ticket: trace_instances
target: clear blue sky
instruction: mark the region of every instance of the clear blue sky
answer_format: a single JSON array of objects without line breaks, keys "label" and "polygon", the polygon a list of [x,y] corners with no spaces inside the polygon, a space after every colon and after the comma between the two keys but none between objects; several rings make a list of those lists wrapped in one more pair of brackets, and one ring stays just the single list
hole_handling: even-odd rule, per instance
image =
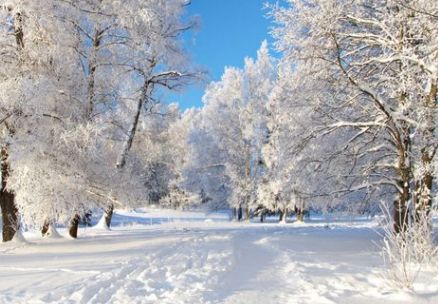
[{"label": "clear blue sky", "polygon": [[[254,57],[263,39],[271,40],[269,34],[270,22],[265,16],[267,12],[264,8],[264,4],[269,0],[192,0],[192,4],[188,8],[188,16],[199,16],[201,25],[198,31],[185,36],[185,44],[193,62],[208,71],[207,83],[213,80],[219,80],[226,66],[232,66],[241,67],[246,56]],[[178,101],[183,109],[202,106],[202,97],[205,85],[190,86],[185,91],[166,97],[173,101]]]}]

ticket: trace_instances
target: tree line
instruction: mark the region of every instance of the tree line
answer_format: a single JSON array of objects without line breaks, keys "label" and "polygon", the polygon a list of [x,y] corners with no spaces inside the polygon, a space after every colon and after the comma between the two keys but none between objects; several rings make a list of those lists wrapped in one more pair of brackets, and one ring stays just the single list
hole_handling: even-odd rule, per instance
[{"label": "tree line", "polygon": [[289,0],[268,7],[268,14],[273,23],[272,35],[277,56],[269,56],[266,43],[262,44],[256,60],[246,59],[243,69],[227,68],[221,80],[209,85],[203,98],[204,106],[199,113],[203,122],[200,126],[212,137],[223,162],[222,172],[227,178],[228,200],[238,218],[275,211],[284,214],[294,211],[302,219],[302,209],[309,208],[362,212],[374,212],[382,202],[391,205],[395,232],[403,232],[414,222],[429,216],[434,200],[436,180],[437,132],[436,128],[438,67],[438,3],[434,1],[359,1],[315,0],[311,1]]}]

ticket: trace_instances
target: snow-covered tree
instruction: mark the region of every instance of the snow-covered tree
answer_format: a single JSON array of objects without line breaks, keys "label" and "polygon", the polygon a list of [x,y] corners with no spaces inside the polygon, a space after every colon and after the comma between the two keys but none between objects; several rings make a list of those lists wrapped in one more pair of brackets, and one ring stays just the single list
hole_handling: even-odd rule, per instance
[{"label": "snow-covered tree", "polygon": [[184,23],[181,17],[188,2],[180,0],[166,1],[86,1],[9,1],[1,4],[0,47],[3,61],[0,68],[1,86],[1,122],[3,142],[2,153],[2,193],[1,200],[5,240],[12,239],[18,224],[17,209],[27,225],[44,226],[56,221],[70,224],[70,235],[76,238],[79,216],[90,208],[99,207],[112,210],[113,206],[132,206],[145,201],[144,188],[147,178],[141,158],[134,155],[128,156],[141,115],[149,115],[155,103],[154,94],[158,87],[176,89],[185,83],[187,59],[180,45],[180,34],[192,26],[191,21]]},{"label": "snow-covered tree", "polygon": [[266,139],[267,133],[265,124],[264,105],[267,101],[275,75],[275,67],[274,60],[269,56],[267,43],[263,42],[255,60],[247,58],[243,69],[227,68],[220,82],[213,83],[208,87],[203,98],[204,106],[202,115],[209,133],[213,135],[221,149],[226,153],[225,167],[226,173],[229,178],[232,195],[230,201],[231,206],[238,209],[245,208],[245,218],[249,219],[251,209],[255,209],[257,202],[256,192],[258,181],[262,173],[263,168],[261,160],[261,148]]},{"label": "snow-covered tree", "polygon": [[[71,28],[56,17],[54,1],[11,1],[2,6],[2,32],[0,45],[6,60],[1,65],[2,87],[1,105],[4,116],[2,127],[2,135],[6,144],[3,148],[3,187],[3,198],[9,197],[12,202],[15,195],[21,195],[17,182],[24,183],[39,179],[36,167],[44,161],[37,156],[56,160],[59,151],[57,144],[68,134],[76,132],[77,128],[84,130],[80,116],[81,105],[76,101],[76,89],[80,88],[82,82],[75,68],[75,60],[70,56],[71,52],[64,42],[73,40]],[[22,213],[31,212],[44,212],[34,204],[28,205],[24,199],[15,202]],[[10,225],[3,230],[5,240],[9,240],[16,229],[7,219],[3,224]],[[28,170],[28,178],[23,180],[16,178],[24,172],[20,170]],[[32,168],[26,167],[26,157],[33,157]],[[9,213],[8,218],[16,221],[13,215]],[[8,208],[2,205],[2,210],[6,212]],[[39,167],[47,172],[52,169]],[[60,54],[67,56],[61,59]],[[44,200],[51,200],[47,196]]]},{"label": "snow-covered tree", "polygon": [[201,206],[210,209],[216,210],[228,207],[228,201],[230,194],[230,185],[225,166],[226,160],[226,152],[219,144],[213,134],[208,131],[209,122],[203,119],[203,111],[191,109],[184,114],[191,122],[187,140],[188,140],[188,156],[187,163],[183,170],[185,188],[199,195]]},{"label": "snow-covered tree", "polygon": [[266,104],[268,133],[267,140],[262,149],[263,162],[267,167],[258,191],[260,197],[261,211],[280,212],[280,221],[286,221],[287,215],[294,211],[301,215],[304,211],[302,204],[302,199],[298,199],[300,195],[311,193],[314,189],[312,179],[316,180],[316,176],[308,169],[313,165],[312,158],[311,143],[308,137],[317,125],[312,114],[314,110],[311,101],[306,99],[307,90],[311,90],[310,86],[306,87],[301,79],[302,75],[298,72],[293,70],[291,65],[287,61],[280,64],[278,71],[278,78]]},{"label": "snow-covered tree", "polygon": [[191,197],[190,191],[185,190],[183,171],[186,165],[188,154],[188,147],[187,138],[189,130],[190,121],[190,117],[182,115],[177,104],[165,105],[161,104],[155,106],[150,116],[139,127],[133,148],[133,152],[142,162],[137,165],[142,167],[145,172],[146,192],[147,201],[152,204],[159,204],[162,199],[170,194],[170,192],[175,192],[171,195],[185,193]]},{"label": "snow-covered tree", "polygon": [[[421,97],[433,95],[434,77],[428,72],[435,69],[436,43],[432,36],[436,29],[433,25],[433,13],[437,8],[426,8],[423,2],[402,4],[398,1],[374,1],[371,6],[368,0],[348,3],[332,0],[311,1],[290,1],[287,7],[274,6],[272,14],[279,27],[274,31],[278,49],[284,52],[286,57],[299,63],[305,62],[312,78],[321,81],[321,87],[329,88],[320,107],[329,118],[324,134],[338,131],[344,140],[344,155],[349,154],[354,164],[353,170],[348,174],[350,178],[348,190],[378,189],[377,194],[394,192],[397,196],[394,200],[394,218],[396,232],[406,228],[408,217],[408,206],[412,193],[413,164],[418,161],[420,153],[416,153],[418,137],[431,136],[433,127],[425,127],[423,122],[424,112],[434,116],[434,106],[425,108]],[[426,148],[429,157],[434,156],[434,145]]]},{"label": "snow-covered tree", "polygon": [[[191,21],[187,23],[182,18],[187,1],[181,0],[163,1],[159,0],[146,2],[135,0],[119,3],[118,12],[124,12],[120,18],[120,23],[124,37],[123,48],[119,59],[125,70],[125,77],[129,77],[129,85],[126,89],[127,99],[132,101],[131,116],[128,123],[123,123],[124,134],[121,148],[116,165],[119,170],[123,169],[134,140],[137,129],[142,116],[148,114],[156,103],[155,94],[159,89],[175,90],[181,88],[186,83],[195,79],[196,73],[189,71],[188,59],[181,45],[181,35],[195,24]],[[113,206],[109,207],[106,214],[107,222],[111,221]]]}]

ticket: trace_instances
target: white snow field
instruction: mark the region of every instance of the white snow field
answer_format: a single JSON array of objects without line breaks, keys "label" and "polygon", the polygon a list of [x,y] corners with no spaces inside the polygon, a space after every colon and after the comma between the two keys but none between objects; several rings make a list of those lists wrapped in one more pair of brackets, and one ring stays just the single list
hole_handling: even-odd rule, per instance
[{"label": "white snow field", "polygon": [[[200,213],[159,211],[129,212],[118,211],[115,216],[115,227],[110,231],[98,228],[81,228],[77,241],[64,237],[43,239],[35,233],[25,233],[27,243],[15,242],[0,245],[0,303],[214,303],[400,303],[438,303],[438,271],[431,269],[424,272],[428,275],[419,279],[415,286],[415,292],[392,290],[382,275],[383,264],[378,244],[381,240],[377,227],[370,221],[333,221],[328,225],[323,221],[310,221],[306,224],[246,223],[230,223],[224,215],[206,216]],[[66,236],[65,231],[60,228],[60,234]]]}]

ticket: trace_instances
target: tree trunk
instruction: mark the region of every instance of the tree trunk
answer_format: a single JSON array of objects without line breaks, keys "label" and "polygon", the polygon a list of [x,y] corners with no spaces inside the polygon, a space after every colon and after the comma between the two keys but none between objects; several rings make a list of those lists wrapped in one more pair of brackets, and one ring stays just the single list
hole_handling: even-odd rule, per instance
[{"label": "tree trunk", "polygon": [[242,208],[243,207],[239,206],[237,212],[237,220],[240,221],[242,220],[243,212]]},{"label": "tree trunk", "polygon": [[97,55],[101,41],[101,39],[103,32],[99,30],[96,30],[93,39],[92,48],[91,53],[89,58],[88,69],[89,73],[88,78],[88,85],[87,92],[88,90],[86,114],[87,119],[91,121],[92,119],[95,106],[95,99],[96,95],[95,88],[95,82],[97,66]]},{"label": "tree trunk", "polygon": [[260,222],[263,223],[264,223],[264,217],[265,217],[263,213],[261,213],[260,216]]},{"label": "tree trunk", "polygon": [[410,197],[409,178],[410,180],[409,173],[409,168],[402,168],[402,179],[398,182],[399,186],[402,191],[399,194],[398,199],[394,201],[394,232],[397,233],[405,232],[407,230],[409,223],[409,217],[408,202]]},{"label": "tree trunk", "polygon": [[424,170],[423,174],[417,182],[415,191],[414,202],[416,220],[420,220],[424,215],[428,216],[431,210],[432,204],[432,192],[433,180],[432,163],[436,153],[436,139],[434,138],[435,126],[434,117],[433,113],[435,112],[438,94],[438,86],[437,81],[435,78],[431,84],[429,93],[425,102],[426,113],[425,120],[428,125],[423,134],[426,144],[421,150],[421,160],[422,170]]},{"label": "tree trunk", "polygon": [[110,228],[111,224],[112,216],[113,216],[114,206],[112,203],[105,211],[105,215],[104,213],[105,219],[105,224],[107,228]]},{"label": "tree trunk", "polygon": [[[136,112],[134,118],[128,131],[128,134],[126,140],[123,145],[122,150],[117,159],[116,168],[121,169],[125,166],[128,153],[130,151],[135,135],[137,127],[139,122],[141,111],[143,106],[146,102],[148,97],[148,91],[149,83],[145,80],[142,90],[142,94],[137,103]],[[105,222],[109,229],[111,223],[113,210],[114,206],[110,206],[110,208],[105,211]]]},{"label": "tree trunk", "polygon": [[279,212],[279,222],[283,222],[284,218],[284,213],[281,209]]},{"label": "tree trunk", "polygon": [[237,219],[237,210],[234,206],[231,210],[232,214],[231,217],[232,221],[238,220]]},{"label": "tree trunk", "polygon": [[[2,219],[3,223],[2,232],[3,242],[11,241],[15,235],[19,228],[18,210],[15,204],[15,194],[12,192],[6,189],[7,181],[9,174],[8,153],[6,145],[1,148],[1,182],[0,201],[0,205],[2,212]],[[20,76],[23,76],[22,66],[23,62],[23,58],[22,53],[24,46],[23,18],[22,13],[18,12],[13,17],[13,27],[18,55],[18,59],[20,70]],[[15,130],[9,130],[9,135],[13,136]]]},{"label": "tree trunk", "polygon": [[41,230],[41,233],[43,237],[46,236],[47,236],[50,226],[50,222],[49,220],[45,220],[45,221]]},{"label": "tree trunk", "polygon": [[128,134],[125,142],[124,142],[122,150],[117,160],[116,168],[122,168],[125,166],[126,160],[128,153],[131,148],[135,135],[141,112],[142,107],[146,102],[148,98],[148,90],[149,84],[146,80],[142,89],[142,94],[137,103],[136,111],[132,122],[128,131]]},{"label": "tree trunk", "polygon": [[242,218],[242,214],[241,207],[233,207],[232,210],[232,220],[235,221],[240,221]]},{"label": "tree trunk", "polygon": [[[397,182],[399,190],[399,197],[394,203],[394,232],[397,233],[405,232],[408,228],[409,224],[409,214],[408,205],[411,193],[410,190],[412,171],[412,163],[409,159],[409,154],[411,147],[411,141],[410,137],[411,131],[409,127],[406,123],[403,123],[400,133],[399,131],[395,138],[397,143],[398,165],[398,180]],[[401,104],[405,105],[406,95],[403,91],[401,98]]]},{"label": "tree trunk", "polygon": [[69,235],[73,238],[77,238],[79,222],[80,221],[80,217],[77,213],[73,218],[70,223],[69,230]]},{"label": "tree trunk", "polygon": [[414,199],[415,211],[416,221],[420,220],[424,215],[428,216],[430,213],[432,205],[432,198],[431,194],[433,182],[433,177],[432,173],[428,171],[424,175],[416,184],[415,196]]},{"label": "tree trunk", "polygon": [[304,222],[304,209],[300,208],[296,208],[296,218],[298,222]]},{"label": "tree trunk", "polygon": [[0,201],[0,205],[2,213],[2,220],[3,224],[2,231],[3,242],[11,241],[19,228],[18,215],[18,211],[15,204],[15,197],[14,193],[6,189],[7,181],[9,174],[8,154],[5,146],[1,150],[1,184]]},{"label": "tree trunk", "polygon": [[[146,79],[142,88],[141,96],[138,101],[134,118],[129,128],[127,137],[123,145],[122,150],[117,159],[116,168],[121,169],[125,166],[128,153],[130,150],[135,136],[137,127],[139,122],[141,112],[143,105],[147,102],[148,98],[149,83]],[[105,220],[108,227],[109,228],[111,224],[113,206],[110,208],[112,209],[110,214],[106,212]]]},{"label": "tree trunk", "polygon": [[434,157],[433,152],[432,154],[428,153],[428,149],[424,148],[421,151],[421,161],[424,172],[420,179],[416,181],[415,186],[415,191],[413,197],[414,209],[415,207],[413,219],[418,224],[426,224],[431,234],[432,230],[432,222],[430,217],[430,213],[432,208],[432,189],[434,177],[432,171],[432,161]]},{"label": "tree trunk", "polygon": [[295,195],[295,205],[294,209],[296,217],[296,220],[299,222],[304,222],[305,203],[303,198],[299,195],[296,192]]},{"label": "tree trunk", "polygon": [[41,231],[43,237],[50,237],[59,238],[60,236],[57,230],[56,229],[55,223],[52,221],[46,220],[44,223],[44,224]]},{"label": "tree trunk", "polygon": [[245,221],[249,222],[250,220],[251,215],[250,217],[250,211],[249,207],[245,207]]},{"label": "tree trunk", "polygon": [[7,242],[12,240],[19,228],[18,217],[18,211],[15,205],[14,201],[15,195],[12,193],[3,189],[0,198],[0,202],[2,213],[2,222],[3,220],[2,234],[3,242]]}]

